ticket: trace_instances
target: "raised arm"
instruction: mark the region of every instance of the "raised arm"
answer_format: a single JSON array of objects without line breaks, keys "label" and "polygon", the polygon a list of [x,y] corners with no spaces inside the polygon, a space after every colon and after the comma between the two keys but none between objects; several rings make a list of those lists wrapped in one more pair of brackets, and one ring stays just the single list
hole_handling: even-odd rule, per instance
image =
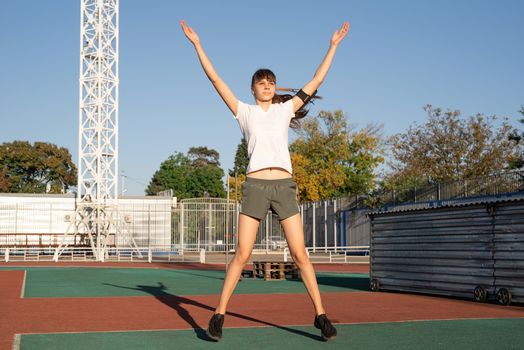
[{"label": "raised arm", "polygon": [[191,27],[187,26],[184,20],[180,22],[185,35],[194,46],[203,69],[208,78],[211,82],[225,103],[236,117],[237,114],[238,99],[224,81],[220,78],[206,54],[200,42],[200,40],[196,32]]},{"label": "raised arm", "polygon": [[[328,72],[335,54],[338,46],[346,35],[348,33],[350,25],[349,22],[344,22],[340,29],[337,30],[333,35],[330,41],[330,45],[328,50],[323,60],[317,69],[312,80],[305,85],[302,89],[306,94],[310,95],[314,93],[323,82]],[[296,95],[293,99],[294,110],[295,112],[303,106],[303,101],[299,98]]]}]

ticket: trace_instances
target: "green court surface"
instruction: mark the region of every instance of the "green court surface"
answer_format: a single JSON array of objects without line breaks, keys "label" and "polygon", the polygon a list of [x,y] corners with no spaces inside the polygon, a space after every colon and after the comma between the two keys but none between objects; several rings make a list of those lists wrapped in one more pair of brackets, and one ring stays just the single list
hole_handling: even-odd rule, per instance
[{"label": "green court surface", "polygon": [[[176,270],[137,268],[133,269],[125,268],[56,268],[27,268],[24,297],[87,297],[173,295],[207,295],[220,294],[225,274],[223,271],[197,270]],[[369,279],[367,274],[350,274],[319,272],[317,278],[321,292],[345,292],[369,290]],[[235,291],[236,294],[302,293],[306,291],[301,280],[268,281],[248,278],[241,281]]]},{"label": "green court surface", "polygon": [[488,319],[481,320],[425,321],[416,322],[338,325],[339,336],[334,340],[326,343],[321,341],[318,330],[311,326],[247,328],[234,328],[224,329],[224,337],[219,343],[212,343],[204,339],[204,330],[153,331],[129,332],[47,334],[30,334],[21,336],[20,350],[40,350],[51,349],[55,350],[84,349],[125,349],[129,350],[158,349],[302,349],[310,349],[400,349],[404,350],[463,349],[487,350],[500,349],[524,349],[524,319]]}]

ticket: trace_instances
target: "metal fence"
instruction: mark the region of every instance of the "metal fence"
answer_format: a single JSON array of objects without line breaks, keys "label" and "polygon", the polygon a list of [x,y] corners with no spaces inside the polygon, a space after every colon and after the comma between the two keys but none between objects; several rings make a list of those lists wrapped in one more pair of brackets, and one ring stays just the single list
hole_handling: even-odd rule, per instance
[{"label": "metal fence", "polygon": [[[119,200],[119,214],[126,224],[126,229],[139,247],[145,251],[168,250],[174,254],[198,253],[203,249],[208,252],[223,252],[235,249],[238,237],[238,221],[241,205],[231,200],[216,198],[200,198],[183,200],[177,203],[171,197],[140,197],[132,198],[124,197]],[[69,247],[83,248],[89,245],[83,237],[64,236],[70,221],[74,219],[75,199],[72,195],[17,195],[5,194],[0,196],[0,248],[18,248],[10,252],[16,256],[18,251],[25,256],[38,248],[43,252],[52,251],[66,239]],[[302,204],[299,208],[304,229],[306,245],[313,253],[335,251],[350,251],[349,246],[364,246],[361,251],[351,250],[351,254],[366,254],[369,243],[369,222],[364,211],[351,211],[338,209],[346,206],[347,199],[337,199],[312,203]],[[277,215],[269,211],[265,219],[261,220],[255,242],[255,252],[283,252],[287,245],[284,232]],[[119,248],[119,252],[124,252],[126,247],[116,244],[110,249]],[[112,253],[108,250],[106,258],[111,258]]]},{"label": "metal fence", "polygon": [[397,189],[386,192],[378,196],[378,204],[386,206],[409,202],[418,202],[444,200],[472,197],[478,197],[495,195],[509,193],[515,193],[524,191],[524,169],[518,169],[468,179],[438,183],[430,183],[423,185],[413,187]]},{"label": "metal fence", "polygon": [[[182,200],[173,212],[173,246],[184,251],[198,251],[203,248],[207,251],[224,251],[234,249],[237,243],[238,235],[238,221],[240,210],[240,204],[220,198],[197,198],[193,199]],[[300,210],[304,231],[306,247],[311,248],[313,252],[320,250],[328,251],[328,248],[346,247],[350,242],[360,246],[369,244],[369,222],[363,210],[356,215],[336,210],[340,205],[340,200],[329,200],[326,201],[302,204]],[[284,232],[277,215],[269,211],[265,219],[261,220],[256,238],[254,250],[281,251],[287,246]]]},{"label": "metal fence", "polygon": [[[75,237],[75,242],[72,235],[64,236],[70,221],[74,219],[75,207],[75,198],[71,195],[24,195],[2,194],[0,198],[0,248],[19,247],[50,248],[57,247],[65,239],[69,245],[76,246],[87,245],[80,237]],[[119,213],[122,219],[126,221],[126,227],[139,246],[171,247],[171,215],[172,199],[163,197],[137,197],[135,198],[124,198],[119,200]]]},{"label": "metal fence", "polygon": [[195,198],[180,201],[177,207],[173,210],[172,219],[173,234],[172,238],[173,246],[182,251],[200,251],[200,249],[204,249],[208,251],[226,251],[226,245],[230,249],[235,246],[236,240],[236,232],[238,213],[235,202],[219,198]]}]

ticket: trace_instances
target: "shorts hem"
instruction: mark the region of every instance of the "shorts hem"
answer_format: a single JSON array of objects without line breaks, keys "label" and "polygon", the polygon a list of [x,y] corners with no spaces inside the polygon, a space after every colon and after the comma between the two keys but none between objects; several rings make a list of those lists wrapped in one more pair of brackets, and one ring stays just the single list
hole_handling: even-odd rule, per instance
[{"label": "shorts hem", "polygon": [[257,215],[241,211],[240,210],[240,214],[253,218],[259,220],[263,220],[267,214],[263,214],[265,215],[262,217],[257,216]]},{"label": "shorts hem", "polygon": [[279,216],[279,221],[282,221],[287,219],[295,215],[300,213],[300,211],[296,211],[296,212],[289,214],[291,215],[286,215],[282,218],[283,217]]}]

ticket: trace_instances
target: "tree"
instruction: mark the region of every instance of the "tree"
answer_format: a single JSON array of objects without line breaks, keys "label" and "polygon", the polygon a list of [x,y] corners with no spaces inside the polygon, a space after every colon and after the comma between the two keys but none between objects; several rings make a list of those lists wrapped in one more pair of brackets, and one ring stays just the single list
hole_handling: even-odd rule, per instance
[{"label": "tree", "polygon": [[7,192],[8,192],[11,185],[11,184],[7,177],[7,166],[4,166],[4,168],[0,169],[0,193]]},{"label": "tree", "polygon": [[236,201],[240,201],[242,196],[242,192],[241,187],[244,182],[246,178],[247,169],[249,161],[249,158],[246,139],[243,137],[237,147],[234,163],[234,168],[229,170],[229,180],[228,187],[230,194],[230,198],[232,198],[236,195]]},{"label": "tree", "polygon": [[201,197],[208,195],[211,197],[225,197],[225,192],[222,180],[224,174],[223,170],[219,167],[219,155],[217,151],[203,147],[191,147],[186,155],[176,152],[165,161],[161,163],[159,170],[155,172],[146,190],[146,194],[153,195],[163,190],[172,189],[175,195],[178,199]]},{"label": "tree", "polygon": [[[510,168],[514,169],[518,169],[524,167],[524,131],[520,133],[517,129],[514,129],[509,136],[509,140],[514,142],[520,148],[520,152],[516,156],[514,159],[510,160]],[[524,106],[521,106],[519,113],[524,117]],[[518,119],[518,121],[524,125],[524,118]]]},{"label": "tree", "polygon": [[381,126],[373,125],[368,125],[367,127],[350,135],[349,147],[350,155],[345,167],[345,181],[344,185],[341,189],[341,194],[365,194],[370,192],[375,187],[376,175],[376,170],[378,166],[384,162],[383,151],[383,138],[381,132]]},{"label": "tree", "polygon": [[219,154],[216,150],[212,149],[208,149],[207,147],[191,147],[188,152],[187,156],[193,166],[209,165],[218,166],[220,165],[219,160]]},{"label": "tree", "polygon": [[357,132],[352,132],[349,128],[344,113],[339,110],[333,112],[321,111],[317,118],[309,118],[304,121],[298,131],[299,138],[290,145],[291,156],[294,172],[294,176],[298,186],[300,201],[311,201],[325,199],[350,194],[363,194],[370,190],[374,185],[376,167],[383,162],[380,148],[381,144],[380,127],[370,126]]},{"label": "tree", "polygon": [[61,193],[67,191],[71,186],[75,186],[77,181],[77,171],[70,154],[66,148],[56,146],[56,145],[44,142],[36,142],[32,144],[26,141],[16,141],[9,143],[3,143],[0,147],[0,187],[7,192],[16,193]]},{"label": "tree", "polygon": [[247,144],[245,138],[242,138],[240,142],[237,147],[236,153],[235,155],[234,166],[233,170],[230,170],[229,173],[230,176],[235,176],[235,174],[239,175],[240,174],[246,175],[249,159]]},{"label": "tree", "polygon": [[169,189],[173,189],[176,196],[180,199],[193,197],[192,196],[187,188],[186,180],[190,175],[192,171],[190,162],[187,156],[179,152],[175,152],[174,154],[168,157],[168,159],[161,163],[159,170],[156,171],[146,189],[146,194],[153,195],[161,191]]},{"label": "tree", "polygon": [[498,117],[494,116],[487,117],[480,114],[463,119],[459,110],[443,112],[440,108],[434,108],[427,104],[424,108],[429,117],[423,126],[415,124],[409,128],[407,132],[395,135],[390,139],[394,160],[390,164],[392,171],[387,177],[386,182],[388,187],[411,186],[429,182],[429,183],[463,179],[489,174],[507,168],[510,160],[515,157],[515,143],[509,139],[510,127],[505,119],[497,129],[494,124]]}]

